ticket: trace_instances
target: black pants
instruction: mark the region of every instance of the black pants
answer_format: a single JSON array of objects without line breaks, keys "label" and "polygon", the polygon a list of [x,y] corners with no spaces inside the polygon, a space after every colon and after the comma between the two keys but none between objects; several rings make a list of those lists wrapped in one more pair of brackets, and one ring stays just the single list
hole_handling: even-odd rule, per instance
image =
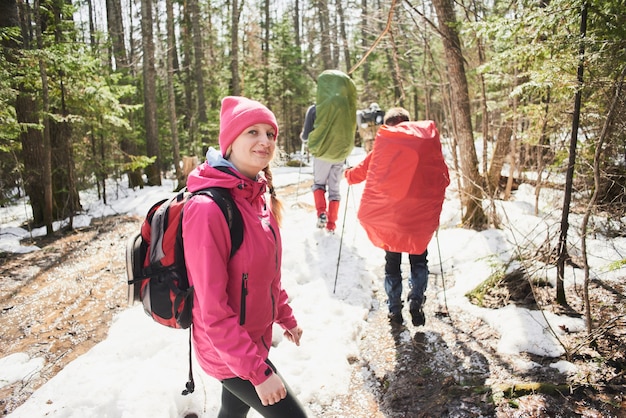
[{"label": "black pants", "polygon": [[[287,393],[286,398],[273,405],[263,406],[258,396],[254,387],[250,381],[239,378],[232,378],[221,381],[223,387],[222,392],[222,404],[217,418],[245,418],[251,407],[261,414],[265,418],[306,418],[307,416],[303,408],[293,393],[293,390],[283,381],[285,385]],[[268,359],[267,362],[274,371],[282,378]]]}]

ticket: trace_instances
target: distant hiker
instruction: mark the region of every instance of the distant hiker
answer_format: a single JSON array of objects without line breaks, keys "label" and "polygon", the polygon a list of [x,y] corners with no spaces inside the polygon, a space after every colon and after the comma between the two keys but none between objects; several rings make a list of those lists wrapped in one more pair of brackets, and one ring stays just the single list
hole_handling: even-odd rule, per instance
[{"label": "distant hiker", "polygon": [[374,102],[370,104],[369,108],[360,110],[357,111],[357,127],[362,146],[367,153],[371,152],[378,127],[383,123],[385,112],[381,110],[377,103]]},{"label": "distant hiker", "polygon": [[[353,149],[356,129],[356,88],[353,81],[343,72],[336,70],[325,70],[318,78],[316,103],[308,108],[301,136],[302,141],[308,144],[309,151],[314,158],[313,165],[314,183],[312,187],[317,215],[317,228],[326,228],[330,232],[335,232],[340,200],[340,182],[345,160]],[[328,205],[325,199],[328,191]]]},{"label": "distant hiker", "polygon": [[[288,303],[288,296],[281,284],[281,268],[282,246],[279,228],[282,206],[275,193],[269,164],[274,155],[278,131],[275,115],[261,103],[242,97],[227,96],[222,101],[219,138],[220,152],[210,147],[206,161],[189,174],[187,185],[190,192],[211,187],[221,187],[229,190],[242,216],[244,228],[243,241],[238,251],[230,258],[231,237],[228,224],[215,201],[206,196],[199,195],[190,200],[184,208],[183,227],[183,238],[187,272],[195,293],[193,312],[193,341],[197,359],[204,372],[222,382],[222,402],[218,417],[245,417],[251,407],[265,417],[305,417],[306,413],[294,394],[267,357],[272,343],[272,327],[274,322],[283,327],[285,338],[299,345],[302,332]],[[270,192],[271,202],[266,202],[265,192]]]},{"label": "distant hiker", "polygon": [[407,110],[403,108],[392,108],[385,113],[383,125],[378,130],[373,149],[359,165],[345,171],[345,177],[350,185],[366,181],[358,213],[358,217],[373,244],[385,250],[385,273],[384,286],[388,298],[389,320],[396,324],[402,324],[402,283],[401,262],[402,252],[409,253],[410,270],[409,281],[410,291],[408,295],[409,307],[413,325],[420,326],[426,324],[423,308],[428,281],[427,246],[439,224],[439,218],[445,194],[445,190],[449,183],[449,173],[442,155],[438,132],[433,121],[409,122],[410,118]]}]

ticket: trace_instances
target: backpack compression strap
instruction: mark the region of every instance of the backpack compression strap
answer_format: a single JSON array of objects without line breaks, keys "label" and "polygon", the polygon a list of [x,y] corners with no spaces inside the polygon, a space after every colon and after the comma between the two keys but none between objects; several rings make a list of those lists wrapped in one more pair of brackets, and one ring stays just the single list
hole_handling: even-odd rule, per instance
[{"label": "backpack compression strap", "polygon": [[224,188],[216,187],[211,187],[211,188],[200,190],[193,192],[193,196],[200,194],[210,196],[220,208],[225,217],[229,227],[231,238],[231,246],[230,257],[232,257],[241,246],[243,239],[243,222],[241,214],[235,203],[229,190]]}]

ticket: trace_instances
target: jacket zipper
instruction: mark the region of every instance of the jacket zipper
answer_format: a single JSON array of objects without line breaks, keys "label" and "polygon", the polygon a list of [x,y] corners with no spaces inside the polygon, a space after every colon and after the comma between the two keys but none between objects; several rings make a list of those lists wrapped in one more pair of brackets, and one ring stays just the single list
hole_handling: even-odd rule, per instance
[{"label": "jacket zipper", "polygon": [[[277,240],[277,236],[270,222],[267,223],[267,224],[274,237],[275,249],[275,265],[277,270],[279,269],[278,262]],[[272,309],[272,323],[275,319],[275,303],[274,296],[272,292],[272,288],[270,285],[270,294]]]},{"label": "jacket zipper", "polygon": [[240,319],[239,323],[240,325],[244,325],[246,317],[246,298],[248,293],[247,282],[248,278],[248,274],[244,273],[242,276],[241,300],[240,311]]}]

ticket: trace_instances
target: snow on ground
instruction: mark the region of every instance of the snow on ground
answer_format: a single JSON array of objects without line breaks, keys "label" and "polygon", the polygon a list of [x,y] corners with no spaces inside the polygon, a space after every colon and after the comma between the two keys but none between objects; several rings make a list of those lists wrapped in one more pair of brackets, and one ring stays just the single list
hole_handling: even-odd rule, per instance
[{"label": "snow on ground", "polygon": [[[312,194],[308,188],[297,186],[295,193],[283,197],[286,211],[283,229],[283,284],[291,298],[291,304],[304,331],[300,348],[282,339],[282,332],[277,332],[270,357],[304,405],[330,405],[338,395],[347,394],[351,376],[350,358],[358,355],[358,344],[371,304],[373,282],[382,279],[373,274],[384,262],[384,252],[372,246],[355,217],[363,184],[350,187],[342,181],[343,198],[337,232],[333,236],[316,229]],[[137,305],[122,312],[114,319],[107,338],[66,367],[37,391],[9,416],[13,418],[54,417],[171,417],[193,412],[202,417],[216,417],[220,402],[220,383],[202,373],[194,360],[196,391],[188,396],[180,395],[187,378],[188,335],[186,331],[169,329],[152,322]],[[511,305],[495,311],[471,305],[464,295],[515,257],[514,251],[535,249],[558,228],[559,196],[550,191],[542,192],[538,215],[534,214],[534,188],[523,184],[510,202],[498,202],[496,209],[503,223],[502,228],[477,232],[459,228],[460,205],[454,179],[448,190],[441,217],[441,228],[429,247],[431,275],[443,273],[456,284],[445,295],[447,305],[460,308],[490,324],[500,335],[498,348],[501,353],[512,354],[525,352],[557,358],[564,351],[548,328],[560,333],[562,324],[571,332],[584,331],[584,320],[533,311]],[[85,213],[74,219],[74,225],[88,225],[91,218],[123,213],[143,215],[155,201],[172,195],[173,183],[166,180],[162,186],[132,191],[119,184],[109,185],[107,205],[101,203],[93,191],[80,194]],[[29,206],[23,202],[18,206],[0,208],[0,251],[11,252],[38,251],[36,247],[19,245],[20,238],[45,234],[45,228],[27,231],[19,227],[30,215]],[[613,271],[608,267],[626,254],[626,241],[622,238],[604,239],[598,235],[588,239],[589,257],[593,277],[608,280],[624,277],[626,267]],[[0,387],[29,377],[43,367],[43,360],[16,353],[0,360]],[[275,186],[297,185],[312,178],[311,167],[287,168],[274,169]],[[574,373],[571,363],[560,360],[551,365],[564,373]],[[555,269],[545,266],[537,270],[553,283],[556,277]],[[358,147],[348,161],[352,166],[365,155]],[[573,226],[569,231],[574,247],[579,239]],[[576,280],[572,270],[567,270],[566,282]]]}]

